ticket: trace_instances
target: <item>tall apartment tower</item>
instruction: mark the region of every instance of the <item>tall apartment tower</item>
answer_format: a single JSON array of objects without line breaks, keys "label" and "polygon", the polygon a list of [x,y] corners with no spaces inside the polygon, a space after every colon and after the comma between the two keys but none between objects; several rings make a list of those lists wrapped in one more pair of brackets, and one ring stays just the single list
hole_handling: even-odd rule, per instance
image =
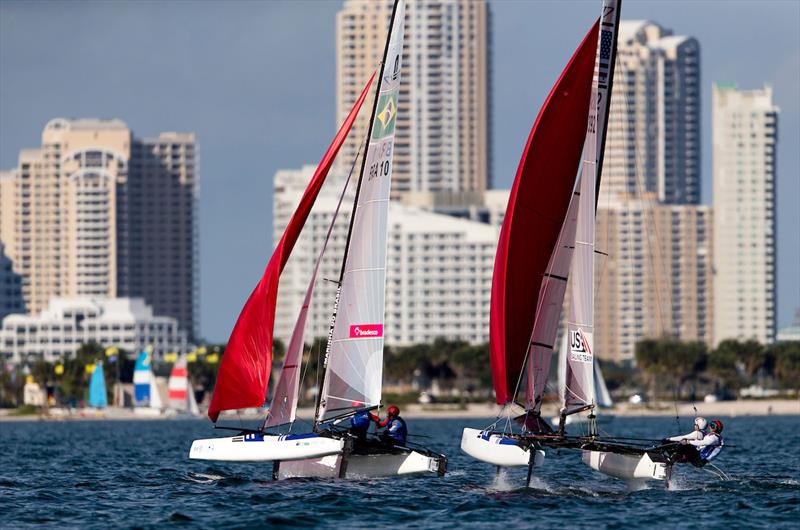
[{"label": "tall apartment tower", "polygon": [[192,134],[165,133],[156,139],[135,139],[127,125],[118,120],[53,119],[44,127],[41,148],[21,150],[18,168],[3,174],[0,197],[3,207],[0,234],[15,272],[22,277],[22,292],[29,313],[36,314],[45,309],[54,297],[107,297],[130,296],[144,297],[159,315],[174,316],[190,335],[196,331],[196,211],[197,183],[195,163],[195,140]]},{"label": "tall apartment tower", "polygon": [[[490,121],[489,116],[490,94],[489,58],[490,54],[490,12],[485,0],[408,0],[406,12],[402,78],[396,132],[392,192],[395,198],[408,191],[483,192],[491,183]],[[387,29],[393,5],[392,0],[347,0],[337,16],[337,121],[343,121],[366,81],[379,64],[383,54]],[[360,120],[339,157],[341,165],[349,167],[365,137],[368,120]]]},{"label": "tall apartment tower", "polygon": [[767,86],[760,90],[740,91],[733,85],[716,84],[713,89],[712,104],[713,175],[715,242],[714,268],[715,314],[714,339],[716,343],[727,338],[754,339],[768,344],[774,340],[776,320],[775,255],[775,179],[778,108],[772,103],[772,88]]},{"label": "tall apartment tower", "polygon": [[604,197],[634,197],[643,193],[655,193],[659,202],[674,204],[699,204],[701,195],[700,182],[700,49],[697,39],[684,36],[673,36],[671,31],[649,21],[623,21],[620,26],[617,63],[608,132],[600,204],[608,200]]},{"label": "tall apartment tower", "polygon": [[595,276],[596,295],[595,306],[595,348],[599,357],[625,363],[634,359],[636,343],[641,339],[668,336],[683,340],[711,343],[713,327],[711,276],[712,266],[712,241],[711,210],[710,206],[668,205],[654,204],[654,197],[645,196],[640,200],[619,201],[598,210],[596,248],[608,255],[596,259]]}]

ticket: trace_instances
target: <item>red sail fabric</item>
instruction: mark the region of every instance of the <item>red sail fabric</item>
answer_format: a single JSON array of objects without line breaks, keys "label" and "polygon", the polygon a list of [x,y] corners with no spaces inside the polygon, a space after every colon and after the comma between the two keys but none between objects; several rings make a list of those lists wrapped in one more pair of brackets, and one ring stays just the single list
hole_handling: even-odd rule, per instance
[{"label": "red sail fabric", "polygon": [[261,406],[265,401],[272,360],[273,333],[279,277],[288,259],[332,164],[340,148],[347,136],[368,93],[375,76],[375,72],[370,79],[320,162],[267,266],[261,279],[250,296],[241,312],[227,344],[218,372],[216,384],[208,412],[209,418],[216,423],[220,411]]},{"label": "red sail fabric", "polygon": [[531,336],[542,280],[565,218],[579,167],[585,134],[597,44],[599,23],[595,23],[571,59],[543,105],[531,131],[515,177],[499,239],[494,267],[490,316],[490,358],[497,404],[504,404],[513,400]]}]

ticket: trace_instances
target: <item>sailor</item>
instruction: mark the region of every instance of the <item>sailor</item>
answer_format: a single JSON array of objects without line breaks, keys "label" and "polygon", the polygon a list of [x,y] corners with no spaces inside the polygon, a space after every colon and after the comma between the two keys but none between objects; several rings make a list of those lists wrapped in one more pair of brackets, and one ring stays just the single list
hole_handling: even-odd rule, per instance
[{"label": "sailor", "polygon": [[406,422],[399,416],[400,412],[399,408],[392,404],[387,410],[387,418],[382,422],[378,416],[370,414],[370,418],[377,423],[377,427],[387,429],[380,435],[383,440],[394,445],[405,445],[408,432]]},{"label": "sailor", "polygon": [[722,421],[715,419],[708,423],[709,430],[700,440],[692,439],[693,440],[685,439],[681,441],[682,446],[678,454],[686,457],[686,460],[696,467],[703,467],[720,453],[724,445],[724,441],[721,435],[723,428]]},{"label": "sailor", "polygon": [[360,441],[364,441],[366,438],[368,430],[371,424],[371,414],[366,410],[361,409],[351,419],[351,425],[350,432]]},{"label": "sailor", "polygon": [[662,441],[663,443],[674,442],[680,442],[683,440],[702,440],[706,434],[707,420],[702,417],[696,417],[694,421],[694,430],[688,434],[675,436],[667,438]]}]

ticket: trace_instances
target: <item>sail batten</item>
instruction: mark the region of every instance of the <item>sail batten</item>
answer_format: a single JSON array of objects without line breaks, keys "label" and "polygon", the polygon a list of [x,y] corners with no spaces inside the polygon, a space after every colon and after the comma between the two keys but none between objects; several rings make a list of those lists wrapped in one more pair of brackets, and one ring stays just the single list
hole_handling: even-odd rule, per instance
[{"label": "sail batten", "polygon": [[335,158],[353,124],[374,80],[373,74],[331,143],[317,168],[267,266],[261,279],[245,304],[228,341],[220,366],[208,413],[209,418],[215,423],[221,411],[251,407],[261,407],[265,401],[271,366],[275,312],[279,278]]},{"label": "sail batten", "polygon": [[385,272],[387,248],[388,215],[397,108],[399,97],[405,11],[405,3],[401,0],[394,5],[368,135],[368,144],[360,174],[347,242],[340,281],[324,363],[324,374],[317,408],[316,423],[322,422],[360,408],[369,408],[380,404],[382,384],[384,330]]},{"label": "sail batten", "polygon": [[[548,96],[533,126],[517,170],[498,243],[493,278],[490,320],[490,356],[497,404],[506,404],[514,399],[540,306],[542,283],[567,214],[579,168],[587,121],[586,109],[589,103],[598,37],[599,21],[588,32]],[[553,316],[549,315],[544,319],[548,325],[553,325]],[[561,304],[555,314],[556,326]]]}]

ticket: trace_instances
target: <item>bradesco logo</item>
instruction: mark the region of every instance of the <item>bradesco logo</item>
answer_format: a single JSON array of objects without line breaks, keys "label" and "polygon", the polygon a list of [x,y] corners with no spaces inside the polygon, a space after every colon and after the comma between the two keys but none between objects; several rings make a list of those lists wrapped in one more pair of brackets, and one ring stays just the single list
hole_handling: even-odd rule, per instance
[{"label": "bradesco logo", "polygon": [[350,325],[350,338],[364,338],[383,337],[383,324],[363,324],[361,325]]}]

